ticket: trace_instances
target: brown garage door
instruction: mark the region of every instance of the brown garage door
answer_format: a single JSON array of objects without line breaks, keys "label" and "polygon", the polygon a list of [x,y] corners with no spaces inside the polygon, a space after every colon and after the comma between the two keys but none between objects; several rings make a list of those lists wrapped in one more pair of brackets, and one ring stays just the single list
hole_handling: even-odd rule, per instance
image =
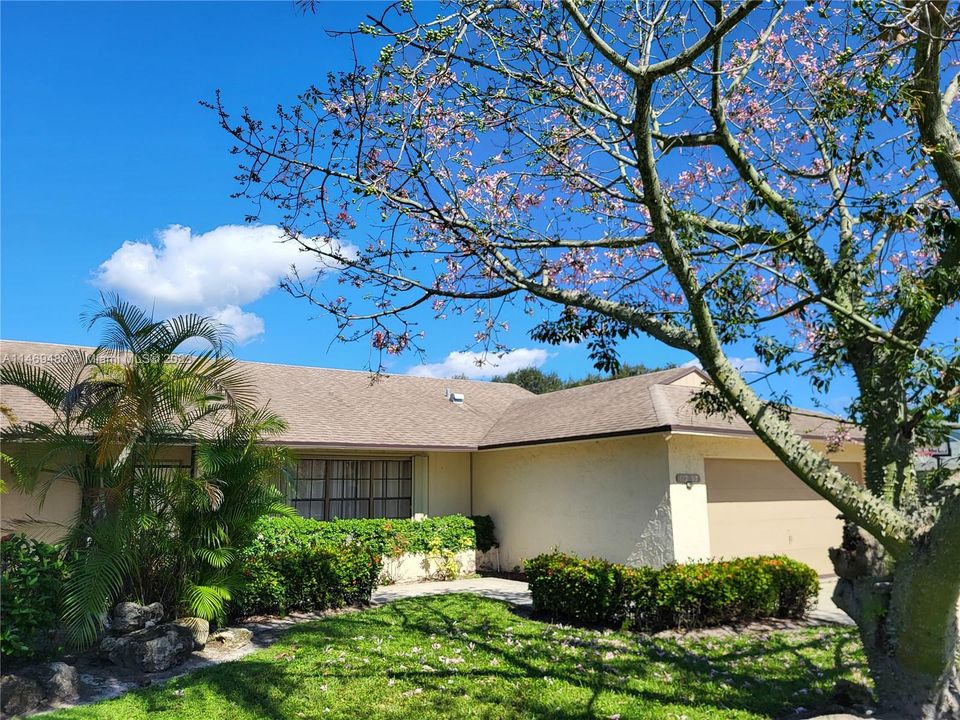
[{"label": "brown garage door", "polygon": [[[783,554],[809,564],[822,574],[833,573],[826,549],[839,543],[842,523],[837,519],[838,511],[806,486],[778,461],[705,459],[705,471],[710,531],[711,552],[714,557],[735,557],[766,554]],[[857,463],[839,463],[838,467],[856,480],[860,481],[860,469]]]}]

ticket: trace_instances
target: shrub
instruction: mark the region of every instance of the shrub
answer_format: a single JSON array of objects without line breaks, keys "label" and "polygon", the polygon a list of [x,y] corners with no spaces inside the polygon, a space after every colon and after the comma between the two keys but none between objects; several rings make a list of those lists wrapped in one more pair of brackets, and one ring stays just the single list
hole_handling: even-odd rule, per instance
[{"label": "shrub", "polygon": [[580,623],[615,625],[621,624],[638,629],[655,631],[660,629],[706,627],[770,617],[796,618],[802,616],[818,593],[819,583],[815,570],[801,563],[782,556],[749,558],[714,562],[668,565],[660,569],[626,567],[595,558],[583,559],[557,552],[539,556],[527,562],[526,568],[535,609],[550,616]]},{"label": "shrub", "polygon": [[382,567],[381,558],[361,542],[328,543],[301,542],[295,538],[285,546],[276,548],[270,554],[255,554],[248,549],[244,552],[245,582],[235,594],[230,606],[232,615],[241,616],[259,613],[284,614],[293,610],[310,611],[321,610],[368,602]]},{"label": "shrub", "polygon": [[245,581],[232,600],[230,613],[236,616],[263,613],[286,613],[293,610],[319,610],[368,601],[375,586],[385,557],[398,557],[406,553],[425,554],[434,566],[433,576],[446,579],[460,572],[455,553],[465,549],[475,549],[480,543],[489,548],[496,544],[492,521],[487,515],[471,518],[453,515],[421,520],[393,519],[351,519],[321,521],[295,516],[262,518],[255,526],[253,539],[241,550],[239,558]]},{"label": "shrub", "polygon": [[474,526],[475,540],[475,547],[482,552],[486,552],[495,547],[499,547],[499,543],[495,535],[495,525],[490,515],[474,515],[469,518],[473,521]]},{"label": "shrub", "polygon": [[0,564],[2,571],[3,600],[0,606],[0,652],[3,656],[29,658],[41,656],[55,649],[54,635],[59,623],[63,582],[66,576],[66,566],[59,548],[19,535],[10,535],[0,539]]},{"label": "shrub", "polygon": [[582,559],[558,553],[539,556],[527,562],[525,567],[536,609],[552,616],[588,624],[609,624],[616,614],[615,601],[619,594],[621,569],[613,564],[596,558]]},{"label": "shrub", "polygon": [[387,557],[398,557],[406,553],[427,554],[439,549],[457,552],[478,547],[478,541],[495,545],[492,528],[493,524],[487,515],[478,521],[485,527],[481,532],[476,531],[477,518],[470,518],[459,515],[420,519],[341,519],[330,521],[321,521],[300,517],[275,517],[262,519],[255,528],[256,539],[249,545],[252,551],[267,553],[293,542],[311,544],[335,544],[354,539],[363,544],[376,554]]},{"label": "shrub", "polygon": [[767,570],[774,578],[774,584],[779,589],[776,616],[783,618],[801,618],[812,605],[819,591],[819,580],[815,570],[801,562],[782,556],[764,558]]}]

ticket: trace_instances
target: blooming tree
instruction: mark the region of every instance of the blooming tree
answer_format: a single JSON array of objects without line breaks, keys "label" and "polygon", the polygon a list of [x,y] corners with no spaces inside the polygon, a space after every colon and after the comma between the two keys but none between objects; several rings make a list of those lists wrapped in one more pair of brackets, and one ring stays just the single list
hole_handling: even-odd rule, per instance
[{"label": "blooming tree", "polygon": [[[211,105],[236,143],[242,194],[263,207],[280,208],[291,241],[341,267],[340,281],[355,289],[329,293],[314,277],[292,275],[285,287],[338,318],[344,339],[366,337],[381,351],[398,354],[417,345],[413,312],[470,316],[478,323],[477,340],[502,348],[502,306],[516,302],[541,321],[532,334],[542,342],[586,342],[599,367],[616,367],[618,342],[639,332],[696,356],[714,383],[698,400],[705,410],[736,412],[799,478],[838,508],[851,524],[833,558],[841,579],[835,597],[861,629],[878,695],[885,704],[918,719],[960,712],[957,602],[960,595],[960,486],[956,480],[917,477],[912,461],[917,448],[939,441],[945,421],[957,414],[960,359],[950,333],[960,293],[960,147],[954,122],[956,18],[945,0],[830,2],[763,4],[759,0],[667,2],[464,0],[445,4],[429,19],[405,0],[361,26],[354,42],[378,42],[382,49],[374,66],[331,76],[265,122],[246,111],[233,118],[219,96]],[[865,433],[865,484],[851,481],[790,426],[783,403],[762,399],[726,354],[734,344],[746,342],[774,371],[806,377],[823,394],[839,374],[851,374],[859,392],[849,412]]]}]

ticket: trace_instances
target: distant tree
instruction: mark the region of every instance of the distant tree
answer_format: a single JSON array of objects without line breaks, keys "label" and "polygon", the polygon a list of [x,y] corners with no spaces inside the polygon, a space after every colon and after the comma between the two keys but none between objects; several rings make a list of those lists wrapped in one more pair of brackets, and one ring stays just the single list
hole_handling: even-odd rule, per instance
[{"label": "distant tree", "polygon": [[547,373],[535,367],[527,367],[498,376],[492,378],[492,382],[513,383],[535,394],[542,394],[564,389],[566,383],[554,372]]},{"label": "distant tree", "polygon": [[492,378],[492,382],[513,383],[536,394],[540,394],[617,379],[650,373],[677,367],[673,364],[668,364],[661,367],[650,368],[642,364],[619,364],[617,369],[607,374],[599,373],[590,373],[581,378],[564,380],[555,372],[547,373],[535,367],[527,367],[498,376]]},{"label": "distant tree", "polygon": [[573,379],[566,381],[565,386],[568,388],[589,385],[601,382],[635,376],[674,368],[677,366],[671,363],[656,367],[648,367],[642,363],[638,364],[634,364],[620,363],[616,369],[609,373],[590,373],[580,379]]}]

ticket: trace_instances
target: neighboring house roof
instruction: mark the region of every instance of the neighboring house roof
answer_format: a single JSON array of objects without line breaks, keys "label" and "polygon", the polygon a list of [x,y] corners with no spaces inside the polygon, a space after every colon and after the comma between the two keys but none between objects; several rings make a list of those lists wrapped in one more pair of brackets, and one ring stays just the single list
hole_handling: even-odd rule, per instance
[{"label": "neighboring house roof", "polygon": [[955,471],[960,471],[960,426],[952,425],[949,430],[947,438],[937,448],[927,448],[919,452],[915,464],[917,470],[921,472],[928,472],[942,467]]},{"label": "neighboring house roof", "polygon": [[[252,362],[241,362],[272,410],[287,421],[289,428],[277,441],[290,445],[336,448],[476,450],[656,432],[694,432],[753,436],[753,431],[738,417],[707,416],[696,412],[691,400],[708,377],[696,368],[679,368],[536,395],[513,384],[394,375],[374,377],[372,373]],[[3,360],[19,357],[35,362],[77,349],[93,349],[33,342],[2,341]],[[3,387],[1,400],[23,421],[50,419],[48,408],[32,396],[15,388]],[[790,420],[799,433],[810,438],[826,438],[836,431],[838,420],[826,415],[796,410]],[[446,391],[463,394],[463,403],[450,402]]]}]

